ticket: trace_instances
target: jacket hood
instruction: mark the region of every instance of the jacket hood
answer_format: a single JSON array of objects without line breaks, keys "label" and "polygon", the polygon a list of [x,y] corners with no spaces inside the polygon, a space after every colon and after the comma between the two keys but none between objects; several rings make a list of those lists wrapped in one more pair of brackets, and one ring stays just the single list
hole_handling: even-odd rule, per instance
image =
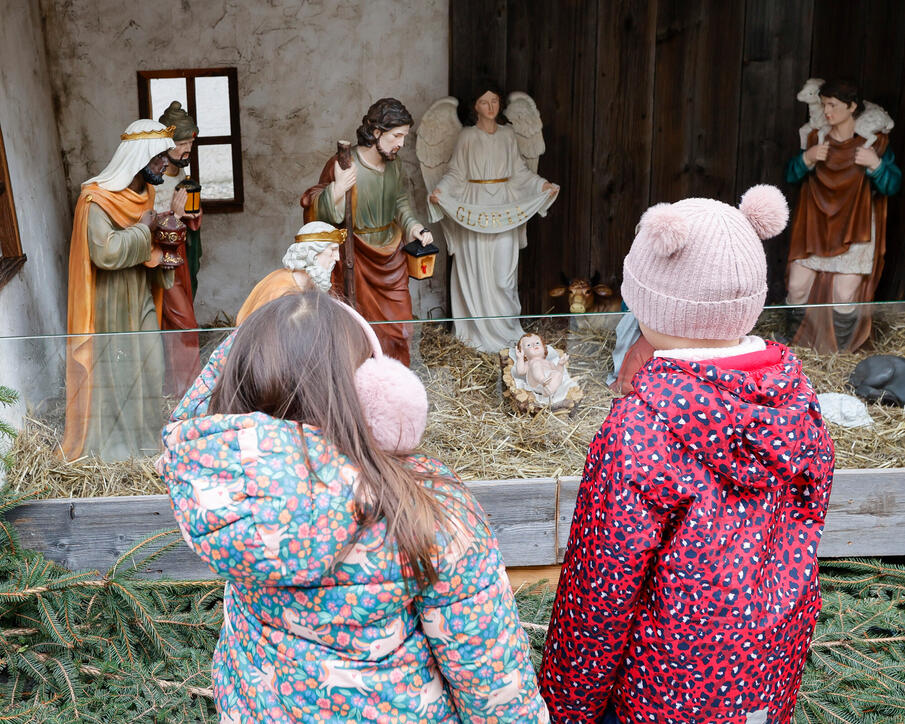
[{"label": "jacket hood", "polygon": [[[164,430],[163,476],[168,485],[178,523],[188,543],[222,575],[234,579],[277,580],[295,585],[311,585],[326,576],[343,546],[356,534],[359,524],[354,500],[358,472],[316,428],[270,417],[262,413],[236,415],[213,415],[172,422]],[[205,553],[236,541],[245,552],[233,570],[220,570],[217,561]],[[299,508],[308,505],[308,514]]]},{"label": "jacket hood", "polygon": [[681,445],[703,464],[742,487],[761,488],[781,486],[798,477],[810,466],[814,440],[823,424],[817,399],[798,359],[784,346],[770,342],[752,369],[731,369],[727,366],[738,362],[739,357],[699,362],[654,357],[633,378],[634,392],[641,402]]}]

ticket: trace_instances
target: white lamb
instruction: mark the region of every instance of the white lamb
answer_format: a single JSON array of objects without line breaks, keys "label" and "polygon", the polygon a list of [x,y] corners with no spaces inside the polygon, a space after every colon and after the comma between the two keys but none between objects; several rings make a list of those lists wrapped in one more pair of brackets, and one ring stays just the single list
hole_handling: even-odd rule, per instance
[{"label": "white lamb", "polygon": [[[795,98],[809,105],[809,121],[800,127],[799,132],[802,151],[807,148],[807,138],[812,130],[818,130],[818,143],[823,144],[826,136],[830,129],[823,112],[819,91],[825,80],[818,78],[810,78],[806,82]],[[894,122],[887,112],[880,106],[870,101],[863,101],[863,110],[855,119],[855,134],[865,138],[864,149],[872,146],[877,140],[877,133],[889,133],[894,126]]]},{"label": "white lamb", "polygon": [[812,130],[818,130],[818,142],[822,144],[829,129],[822,107],[819,91],[825,81],[821,78],[809,78],[795,98],[808,105],[809,113],[809,121],[801,126],[799,130],[801,149],[806,151],[807,145],[807,138]]},{"label": "white lamb", "polygon": [[877,133],[889,133],[894,126],[894,121],[884,109],[878,105],[869,101],[863,101],[864,109],[855,120],[855,133],[866,139],[862,147],[869,148],[877,139]]}]

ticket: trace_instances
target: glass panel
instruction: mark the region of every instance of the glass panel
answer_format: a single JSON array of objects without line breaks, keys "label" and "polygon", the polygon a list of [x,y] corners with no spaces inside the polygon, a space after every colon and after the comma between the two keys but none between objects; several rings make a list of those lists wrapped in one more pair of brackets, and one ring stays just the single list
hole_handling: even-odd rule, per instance
[{"label": "glass panel", "polygon": [[[215,347],[228,335],[228,328],[197,331],[128,333],[75,336],[0,338],[0,365],[9,372],[2,375],[4,384],[18,391],[25,420],[12,420],[17,428],[25,427],[18,444],[35,466],[42,460],[52,468],[61,446],[78,469],[69,482],[52,474],[47,481],[34,470],[35,480],[48,485],[47,497],[78,495],[118,495],[162,492],[155,489],[140,489],[154,474],[147,466],[160,451],[160,428]],[[88,392],[80,399],[66,389],[67,354],[87,365],[87,374],[75,375],[73,389]],[[138,464],[114,476],[112,467],[95,474],[90,471],[97,462],[122,464],[132,457]],[[8,419],[7,410],[1,409],[0,419]],[[29,472],[18,483],[29,484]],[[81,401],[84,415],[75,414]]]},{"label": "glass panel", "polygon": [[186,78],[151,78],[150,85],[152,120],[158,120],[173,100],[180,101],[183,109],[187,109]]},{"label": "glass panel", "polygon": [[[139,492],[161,492],[151,466],[159,448],[160,425],[178,403],[182,392],[229,330],[224,328],[185,332],[158,332],[100,335],[86,338],[48,337],[0,338],[0,382],[19,391],[26,415],[29,471],[43,455],[49,475],[47,497],[135,494]],[[454,335],[453,325],[464,320],[409,321],[411,367],[426,385],[431,409],[421,449],[449,464],[465,480],[492,480],[581,474],[588,445],[606,417],[618,393],[610,386],[614,379],[614,349],[631,325],[627,315],[615,313],[511,318],[523,331],[542,334],[550,354],[568,354],[568,378],[550,406],[534,392],[526,394],[527,376],[517,374],[513,350],[485,354],[466,345]],[[829,399],[822,396],[824,415],[835,442],[838,468],[905,467],[905,447],[901,443],[905,414],[902,370],[889,382],[849,384],[852,374],[864,359],[878,355],[902,356],[905,337],[905,302],[855,305],[857,315],[872,317],[871,349],[835,353],[792,345],[817,393],[840,393],[856,396],[872,420],[871,426],[849,427]],[[82,385],[92,393],[86,423],[89,442],[107,463],[135,455],[136,462],[107,469],[99,476],[89,470],[97,461],[86,461],[61,472],[56,457],[66,425],[66,346],[86,339],[92,350],[90,373]],[[833,306],[765,309],[753,333],[774,340],[793,340],[803,314],[828,313],[832,324]],[[0,408],[0,417],[22,427],[12,408]],[[17,478],[14,468],[12,484],[27,486],[34,475],[27,471]],[[86,475],[102,482],[87,483]]]},{"label": "glass panel", "polygon": [[231,131],[228,80],[227,76],[196,77],[195,82],[197,122],[199,129],[199,136],[229,135]]},{"label": "glass panel", "polygon": [[232,151],[230,144],[217,144],[215,145],[201,145],[197,146],[198,152],[199,179],[202,186],[202,200],[224,199],[229,200],[234,198]]}]

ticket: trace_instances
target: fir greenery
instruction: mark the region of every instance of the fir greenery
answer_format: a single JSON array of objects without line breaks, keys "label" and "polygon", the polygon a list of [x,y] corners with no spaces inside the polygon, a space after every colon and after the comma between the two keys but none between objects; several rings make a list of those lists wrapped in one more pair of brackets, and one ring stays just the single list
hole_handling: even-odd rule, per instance
[{"label": "fir greenery", "polygon": [[25,499],[7,494],[0,501],[0,722],[67,722],[216,722],[211,690],[210,659],[222,622],[222,582],[146,580],[139,578],[142,569],[172,547],[184,544],[175,529],[156,533],[121,556],[108,572],[70,572],[23,548],[12,525],[1,518],[4,513]]},{"label": "fir greenery", "polygon": [[[905,567],[871,559],[823,560],[820,567],[823,602],[802,680],[793,724],[902,724],[905,720]],[[534,665],[539,668],[545,634],[544,628],[551,615],[554,592],[541,586],[516,592],[520,615],[531,640]]]},{"label": "fir greenery", "polygon": [[[0,418],[0,465],[8,472],[12,466],[12,453],[5,445],[6,440],[14,440],[17,435],[16,429]],[[10,388],[0,385],[0,407],[4,407],[11,406],[18,401],[18,394]]]},{"label": "fir greenery", "polygon": [[[222,582],[153,580],[140,577],[144,568],[172,547],[184,544],[175,530],[160,531],[123,554],[107,572],[70,572],[23,548],[14,529],[2,515],[25,499],[8,492],[0,494],[0,723],[129,722],[216,723],[209,666],[222,622]],[[875,560],[824,561],[821,567],[824,601],[800,690],[794,724],[888,723],[905,721],[905,567]],[[517,591],[520,614],[531,641],[533,662],[538,667],[555,590],[540,585]]]}]

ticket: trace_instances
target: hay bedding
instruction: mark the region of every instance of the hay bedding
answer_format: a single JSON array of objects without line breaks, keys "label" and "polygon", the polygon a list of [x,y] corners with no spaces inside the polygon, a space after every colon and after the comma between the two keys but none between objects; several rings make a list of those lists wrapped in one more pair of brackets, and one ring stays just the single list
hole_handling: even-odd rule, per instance
[{"label": "hay bedding", "polygon": [[[572,415],[543,411],[535,416],[515,416],[501,396],[499,357],[470,349],[438,325],[418,325],[413,345],[413,367],[427,385],[431,409],[422,449],[449,464],[465,480],[481,480],[581,475],[588,444],[610,409],[614,394],[605,385],[614,338],[614,332],[570,329],[566,319],[546,318],[525,323],[526,330],[542,333],[548,342],[570,354],[569,373],[580,380],[585,395]],[[166,493],[148,457],[121,463],[105,463],[92,457],[65,464],[55,455],[60,440],[52,427],[31,419],[15,444],[16,463],[7,480],[14,489],[41,488],[43,497],[83,497]],[[905,467],[905,414],[900,408],[869,404],[868,409],[876,424],[872,428],[848,429],[828,423],[836,445],[838,468],[874,468]],[[870,354],[905,354],[905,320],[875,320],[874,350],[854,354],[820,355],[808,349],[795,348],[817,392],[849,392],[844,384],[857,363]],[[783,331],[781,312],[766,312],[754,332],[769,338]]]}]

